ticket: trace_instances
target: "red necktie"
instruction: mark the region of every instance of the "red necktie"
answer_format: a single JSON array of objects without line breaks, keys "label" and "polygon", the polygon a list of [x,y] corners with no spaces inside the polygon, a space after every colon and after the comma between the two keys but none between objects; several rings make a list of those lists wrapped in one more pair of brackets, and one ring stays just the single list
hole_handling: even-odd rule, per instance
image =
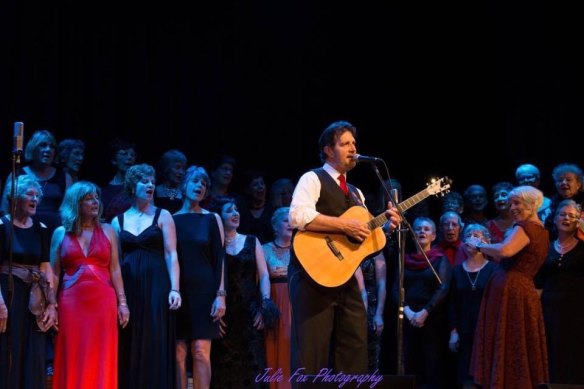
[{"label": "red necktie", "polygon": [[340,182],[340,187],[346,196],[348,195],[349,191],[346,181],[346,179],[344,175],[340,175],[338,178]]}]

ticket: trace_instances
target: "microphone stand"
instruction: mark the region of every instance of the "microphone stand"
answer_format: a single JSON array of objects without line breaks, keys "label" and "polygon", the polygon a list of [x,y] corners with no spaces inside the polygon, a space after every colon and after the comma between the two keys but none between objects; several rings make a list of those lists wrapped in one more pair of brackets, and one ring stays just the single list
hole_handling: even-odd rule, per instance
[{"label": "microphone stand", "polygon": [[[12,308],[14,291],[13,260],[14,247],[13,243],[14,239],[14,218],[16,205],[15,196],[16,191],[15,188],[17,180],[16,175],[17,167],[20,162],[20,151],[16,150],[12,152],[12,163],[10,199],[9,208],[10,222],[8,226],[8,239],[7,244],[9,249],[8,254],[7,294],[5,302],[10,316],[10,313]],[[8,335],[7,338],[7,346],[8,360],[12,360],[11,345],[11,340],[12,336]],[[8,367],[8,374],[6,374],[6,381],[7,387],[11,387],[10,378],[11,363]],[[10,332],[10,327],[8,327],[6,331]]]},{"label": "microphone stand", "polygon": [[[433,273],[439,284],[443,284],[441,280],[421,246],[410,224],[402,211],[398,201],[398,191],[392,187],[389,171],[384,160],[380,159],[385,168],[388,179],[389,191],[377,167],[373,162],[372,166],[374,171],[381,183],[387,197],[386,198],[391,200],[395,206],[401,219],[401,222],[396,230],[398,246],[398,299],[397,332],[396,336],[397,346],[397,359],[396,361],[397,375],[404,376],[403,350],[403,326],[404,312],[405,290],[403,286],[404,279],[405,239],[406,235],[404,232],[409,231],[416,246],[419,252],[421,252]],[[394,192],[394,196],[390,195]],[[405,224],[405,228],[401,226]]]},{"label": "microphone stand", "polygon": [[[11,185],[10,196],[10,209],[9,213],[10,217],[10,221],[8,239],[9,250],[8,267],[8,291],[11,298],[14,290],[13,276],[12,272],[13,264],[13,256],[14,250],[13,246],[14,232],[14,219],[16,204],[15,196],[16,190],[17,178],[16,176],[17,168],[20,162],[20,151],[13,151],[12,160]],[[11,304],[13,302],[9,299]]]}]

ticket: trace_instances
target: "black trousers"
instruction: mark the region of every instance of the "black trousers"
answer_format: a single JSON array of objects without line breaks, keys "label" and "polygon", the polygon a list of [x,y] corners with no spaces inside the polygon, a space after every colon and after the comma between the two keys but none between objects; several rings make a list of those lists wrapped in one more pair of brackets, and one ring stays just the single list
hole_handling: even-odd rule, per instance
[{"label": "black trousers", "polygon": [[289,291],[292,315],[291,344],[291,376],[296,373],[305,374],[315,374],[325,368],[333,368],[335,372],[352,373],[367,373],[368,361],[367,334],[367,320],[365,307],[355,278],[353,277],[343,286],[332,288],[323,287],[312,280],[303,269],[294,269],[289,274]]}]

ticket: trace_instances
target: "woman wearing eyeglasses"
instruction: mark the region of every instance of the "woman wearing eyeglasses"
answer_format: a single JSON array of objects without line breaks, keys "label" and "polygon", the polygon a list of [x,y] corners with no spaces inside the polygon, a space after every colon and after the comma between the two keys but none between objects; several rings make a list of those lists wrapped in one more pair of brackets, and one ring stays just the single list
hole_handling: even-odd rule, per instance
[{"label": "woman wearing eyeglasses", "polygon": [[584,242],[576,238],[581,211],[580,206],[572,200],[565,200],[560,202],[553,219],[559,237],[551,243],[546,260],[536,278],[536,287],[542,290],[542,302],[548,350],[548,359],[551,382],[559,382],[567,384],[584,384],[584,371],[581,367],[581,361],[584,356],[584,330],[584,312],[578,308],[584,300]]},{"label": "woman wearing eyeglasses", "polygon": [[[36,318],[29,308],[31,289],[34,283],[32,275],[35,273],[50,282],[54,276],[49,261],[50,234],[46,226],[40,222],[33,219],[43,194],[41,186],[32,176],[24,174],[16,178],[14,188],[10,180],[7,185],[8,201],[14,200],[13,212],[0,218],[0,388],[16,388],[41,389],[45,387],[45,349],[47,342],[46,331],[58,322],[54,295],[48,294],[48,304]],[[12,262],[9,266],[9,257],[12,256]]]}]

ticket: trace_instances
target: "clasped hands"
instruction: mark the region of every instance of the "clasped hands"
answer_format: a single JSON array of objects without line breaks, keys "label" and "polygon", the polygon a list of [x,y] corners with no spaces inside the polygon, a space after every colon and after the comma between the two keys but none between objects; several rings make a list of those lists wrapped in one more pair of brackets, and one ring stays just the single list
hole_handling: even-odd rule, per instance
[{"label": "clasped hands", "polygon": [[429,315],[427,310],[425,309],[415,312],[408,307],[410,306],[406,306],[404,309],[405,316],[413,327],[421,328],[423,327],[428,316]]}]

